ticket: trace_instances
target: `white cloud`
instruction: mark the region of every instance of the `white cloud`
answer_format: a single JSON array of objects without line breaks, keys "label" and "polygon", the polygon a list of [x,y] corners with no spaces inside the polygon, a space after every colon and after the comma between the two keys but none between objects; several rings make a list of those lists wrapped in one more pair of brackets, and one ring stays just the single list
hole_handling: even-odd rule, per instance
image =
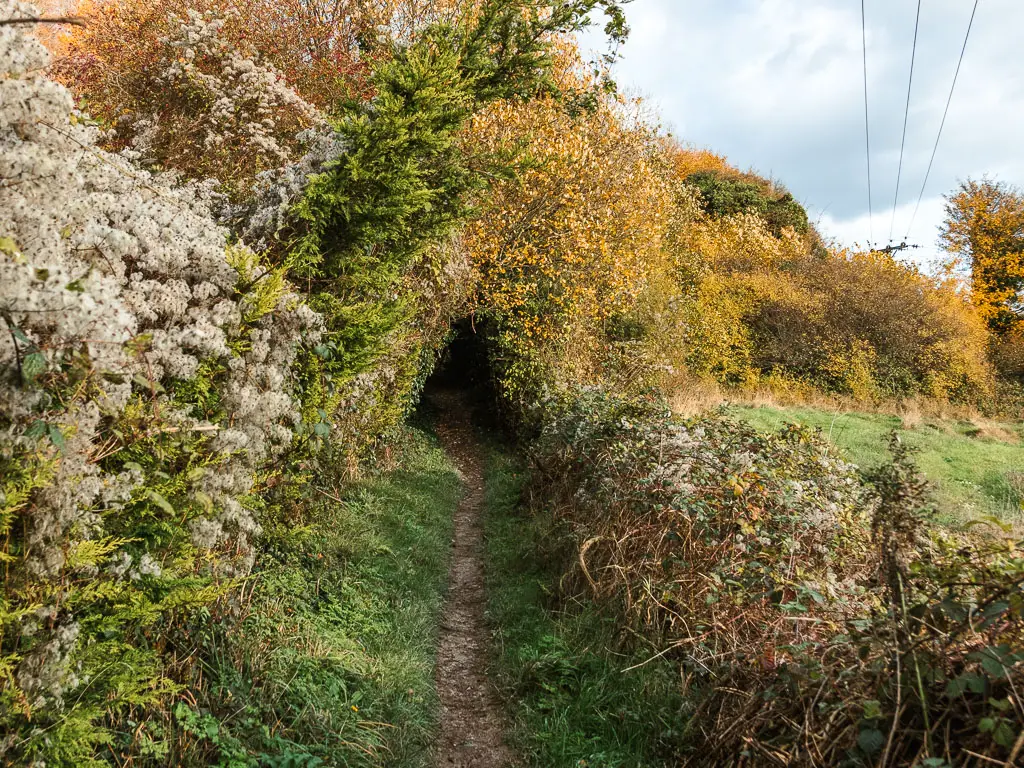
[{"label": "white cloud", "polygon": [[843,219],[837,218],[826,212],[819,215],[816,225],[824,237],[834,239],[838,244],[852,248],[883,247],[888,243],[890,226],[893,227],[892,244],[908,243],[919,247],[900,252],[899,257],[913,261],[926,268],[934,267],[945,256],[938,244],[939,227],[943,219],[945,200],[940,196],[923,199],[915,218],[914,213],[916,201],[899,206],[894,217],[891,207],[871,217],[866,213]]},{"label": "white cloud", "polygon": [[[817,216],[839,228],[866,222],[867,204],[865,161],[860,4],[846,0],[733,0],[638,0],[626,7],[633,31],[616,72],[620,85],[648,96],[660,110],[665,121],[680,139],[724,153],[734,164],[780,179]],[[980,5],[949,116],[912,237],[934,250],[935,232],[942,219],[940,196],[953,190],[959,179],[988,173],[1014,184],[1024,184],[1024,150],[1019,128],[1024,122],[1024,74],[1017,30],[1024,29],[1024,4],[1018,0],[986,0]],[[896,182],[916,3],[911,0],[867,0],[868,62],[873,190],[877,238],[887,240]],[[967,0],[933,0],[923,4],[897,217],[918,198],[973,4]]]}]

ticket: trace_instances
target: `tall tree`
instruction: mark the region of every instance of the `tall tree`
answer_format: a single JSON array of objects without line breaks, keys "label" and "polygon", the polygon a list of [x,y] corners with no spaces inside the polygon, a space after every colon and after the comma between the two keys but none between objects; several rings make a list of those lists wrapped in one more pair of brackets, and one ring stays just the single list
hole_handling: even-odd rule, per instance
[{"label": "tall tree", "polygon": [[1024,321],[1024,192],[1003,183],[985,179],[978,181],[968,179],[962,183],[956,193],[947,197],[946,220],[941,233],[941,241],[959,264],[969,268],[973,300],[985,319],[991,331],[999,337],[1006,337],[1018,330]]}]

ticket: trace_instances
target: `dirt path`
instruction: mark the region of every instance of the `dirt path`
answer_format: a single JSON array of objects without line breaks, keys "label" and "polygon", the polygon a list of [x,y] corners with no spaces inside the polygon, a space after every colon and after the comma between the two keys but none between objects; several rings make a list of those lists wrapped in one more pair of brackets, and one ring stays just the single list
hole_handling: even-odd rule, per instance
[{"label": "dirt path", "polygon": [[452,560],[449,576],[449,589],[442,618],[437,664],[437,684],[441,705],[440,734],[437,753],[439,768],[504,768],[515,765],[511,751],[503,744],[503,716],[486,674],[489,634],[484,621],[485,597],[482,553],[483,539],[481,517],[484,493],[481,448],[471,427],[468,402],[457,391],[439,391],[431,398],[441,410],[442,416],[437,430],[442,443],[461,471],[465,486],[465,495],[455,515]]}]

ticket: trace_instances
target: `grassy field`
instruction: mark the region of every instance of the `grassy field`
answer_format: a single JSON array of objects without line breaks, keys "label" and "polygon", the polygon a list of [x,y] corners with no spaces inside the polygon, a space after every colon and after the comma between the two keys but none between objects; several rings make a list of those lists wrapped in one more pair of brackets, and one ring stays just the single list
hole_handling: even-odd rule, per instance
[{"label": "grassy field", "polygon": [[602,618],[591,604],[566,603],[556,595],[560,536],[549,520],[527,516],[519,504],[524,475],[516,460],[495,450],[488,463],[486,516],[488,613],[497,653],[496,676],[511,716],[513,745],[532,767],[544,768],[652,768],[674,764],[668,756],[679,749],[684,723],[677,667],[663,659],[651,659],[653,652],[642,642],[631,650],[623,647],[623,630],[612,618]]},{"label": "grassy field", "polygon": [[898,416],[855,412],[834,412],[817,408],[793,406],[781,407],[727,406],[727,412],[764,430],[776,430],[788,422],[818,427],[846,459],[862,467],[878,465],[886,460],[889,435],[895,429],[905,442],[919,449],[916,459],[923,473],[934,485],[942,522],[955,525],[985,516],[995,516],[1014,524],[1022,522],[1021,506],[1024,481],[1024,425],[981,423],[965,420],[924,419],[912,424]]}]

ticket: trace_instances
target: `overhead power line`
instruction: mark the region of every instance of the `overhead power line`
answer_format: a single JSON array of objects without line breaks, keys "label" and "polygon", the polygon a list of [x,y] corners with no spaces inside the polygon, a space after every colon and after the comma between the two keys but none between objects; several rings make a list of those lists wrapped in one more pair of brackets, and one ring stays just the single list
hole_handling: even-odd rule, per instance
[{"label": "overhead power line", "polygon": [[918,0],[917,5],[912,53],[905,111],[905,115],[896,185],[889,237],[891,243],[894,226],[896,211],[896,207],[898,202],[899,190],[907,127],[909,115],[909,109],[913,77],[915,59],[920,17],[921,0]]},{"label": "overhead power line", "polygon": [[874,240],[873,227],[872,187],[871,178],[871,159],[868,102],[867,62],[866,53],[866,25],[865,0],[861,0],[862,22],[863,77],[864,81],[865,134],[867,169],[867,189],[869,213],[869,229],[872,241]]},{"label": "overhead power line", "polygon": [[915,220],[924,195],[927,183],[936,155],[939,143],[946,120],[969,38],[978,6],[980,0],[975,0],[959,59],[938,131],[936,139],[917,202],[907,230],[908,237]]}]

